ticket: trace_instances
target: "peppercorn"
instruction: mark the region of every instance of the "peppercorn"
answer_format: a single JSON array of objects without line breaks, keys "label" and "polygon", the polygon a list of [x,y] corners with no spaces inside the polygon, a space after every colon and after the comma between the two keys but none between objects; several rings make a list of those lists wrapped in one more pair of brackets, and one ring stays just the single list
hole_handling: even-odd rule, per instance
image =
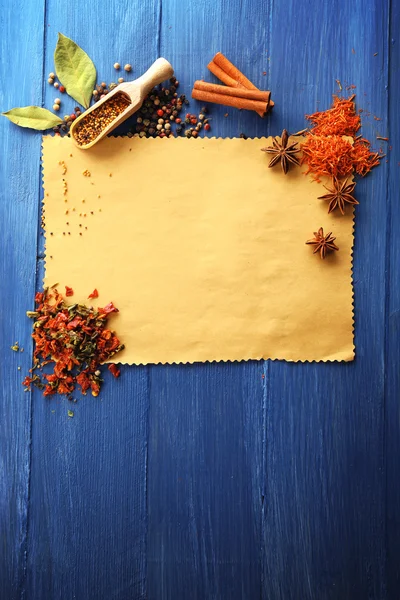
[{"label": "peppercorn", "polygon": [[126,72],[130,72],[132,69],[131,65],[130,64],[126,64],[124,67],[124,69]]},{"label": "peppercorn", "polygon": [[207,131],[209,131],[211,127],[209,123],[207,123],[204,125],[204,129]]},{"label": "peppercorn", "polygon": [[157,110],[157,114],[160,118],[161,117],[164,115],[164,111],[162,109],[158,109],[160,110]]},{"label": "peppercorn", "polygon": [[61,85],[59,86],[59,90],[61,93],[65,93],[66,89],[63,85]]},{"label": "peppercorn", "polygon": [[120,65],[117,61],[115,64],[114,62],[114,66],[113,64],[115,70],[119,70],[120,69]]},{"label": "peppercorn", "polygon": [[196,130],[192,132],[192,137],[195,137],[195,139],[198,135],[198,130],[197,132]]},{"label": "peppercorn", "polygon": [[123,83],[124,82],[124,78],[120,77],[119,79],[118,77],[118,83]]}]

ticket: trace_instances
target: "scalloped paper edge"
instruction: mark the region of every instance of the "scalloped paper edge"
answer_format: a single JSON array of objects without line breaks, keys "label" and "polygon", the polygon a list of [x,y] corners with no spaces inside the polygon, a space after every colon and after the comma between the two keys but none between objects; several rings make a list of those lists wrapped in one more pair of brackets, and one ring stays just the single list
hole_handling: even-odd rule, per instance
[{"label": "scalloped paper edge", "polygon": [[[356,357],[355,334],[355,305],[354,282],[354,255],[355,233],[355,209],[353,206],[351,256],[350,269],[351,297],[352,299],[351,304],[353,349],[352,358],[348,360],[330,359],[303,359],[291,360],[286,358],[276,357],[265,355],[255,357],[245,358],[240,360],[218,359],[203,361],[188,361],[133,363],[121,361],[110,361],[104,364],[116,364],[135,367],[138,366],[173,365],[193,365],[235,363],[239,364],[245,362],[261,361],[284,362],[289,364],[335,363],[341,364],[353,362]],[[46,232],[45,207],[45,176],[44,153],[44,137],[55,137],[48,134],[42,136],[40,160],[41,168],[41,187],[43,190],[43,197],[40,202],[41,206],[40,220],[44,235],[44,256],[43,260],[44,272],[42,283],[43,289],[45,280],[47,263],[46,244],[47,239]],[[249,139],[265,140],[274,136],[247,138],[211,136],[196,138],[188,138],[187,141],[198,142],[207,140],[228,139],[241,139],[244,143]],[[153,142],[161,143],[169,138],[141,138]],[[124,139],[132,139],[131,137],[120,135],[110,135],[109,137]],[[354,181],[353,173],[349,178],[350,181]]]}]

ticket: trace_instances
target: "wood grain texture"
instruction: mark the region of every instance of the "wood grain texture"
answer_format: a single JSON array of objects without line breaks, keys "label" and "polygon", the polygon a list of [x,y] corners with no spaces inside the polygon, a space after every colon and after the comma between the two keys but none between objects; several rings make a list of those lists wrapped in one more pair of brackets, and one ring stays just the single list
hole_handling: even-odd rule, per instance
[{"label": "wood grain texture", "polygon": [[223,364],[151,367],[148,493],[148,600],[183,598],[198,600],[205,598],[259,598],[261,591],[260,536],[261,503],[260,476],[262,470],[262,430],[263,376],[262,365],[252,362],[238,364]]},{"label": "wood grain texture", "polygon": [[[0,354],[2,358],[0,365],[0,597],[9,600],[20,599],[25,583],[28,520],[29,512],[29,472],[31,455],[30,440],[31,416],[31,394],[24,394],[21,381],[31,365],[31,327],[25,313],[34,296],[36,281],[35,273],[36,255],[40,150],[40,140],[37,134],[19,128],[0,117],[0,219],[1,235],[0,270]],[[0,105],[2,112],[19,105],[42,104],[43,35],[43,2],[39,0],[25,7],[24,11],[7,9],[2,12],[1,25]],[[24,65],[19,70],[18,85],[13,85],[10,65]],[[25,351],[16,353],[9,348],[17,341]],[[32,29],[28,37],[26,27],[28,21]]]},{"label": "wood grain texture", "polygon": [[[126,371],[119,380],[106,382],[99,400],[88,396],[72,407],[65,401],[48,402],[35,393],[32,435],[32,473],[26,595],[30,598],[83,598],[88,599],[109,598],[144,598],[146,591],[146,471],[147,453],[148,373],[146,368]],[[59,31],[72,38],[86,50],[97,67],[99,81],[114,82],[119,75],[134,80],[157,58],[156,32],[158,23],[158,6],[156,2],[140,2],[130,7],[115,1],[101,4],[91,1],[78,5],[60,4],[51,0],[47,4],[46,19],[45,74],[54,70],[53,55]],[[62,99],[61,115],[72,113],[75,102],[46,84],[46,104],[50,107],[55,96]],[[123,71],[118,73],[112,68],[115,61],[134,66],[129,78]],[[68,418],[67,410],[73,408],[74,418]],[[41,263],[40,282],[44,272]],[[41,245],[39,255],[44,253]]]},{"label": "wood grain texture", "polygon": [[[272,363],[267,406],[267,462],[264,512],[265,568],[263,587],[264,598],[289,599],[383,598],[385,591],[385,550],[384,543],[385,487],[383,448],[384,438],[384,376],[385,303],[386,233],[387,204],[386,195],[387,167],[384,163],[357,186],[357,199],[354,272],[356,320],[356,361],[350,365],[331,364],[327,365]],[[281,113],[276,112],[278,130],[289,124],[290,130],[303,128],[302,114],[329,107],[337,78],[343,85],[354,85],[357,96],[358,107],[374,112],[372,116],[363,115],[363,134],[372,141],[377,134],[385,135],[387,125],[387,37],[388,7],[386,3],[370,4],[368,12],[363,1],[346,4],[337,1],[321,4],[318,9],[318,27],[305,28],[311,4],[290,2],[276,4],[273,12],[271,48],[277,60],[271,60],[271,89]],[[287,36],[282,36],[280,25],[287,14],[296,14]],[[301,60],[296,60],[297,52],[301,52]],[[374,122],[373,115],[383,120]]]},{"label": "wood grain texture", "polygon": [[[1,47],[5,58],[13,47],[13,61],[21,71],[13,78],[6,60],[1,63],[1,108],[42,102],[42,76],[54,69],[53,56],[58,30],[77,41],[92,57],[98,69],[98,81],[115,81],[114,61],[133,64],[132,80],[161,54],[171,61],[187,97],[196,78],[217,82],[205,67],[217,51],[222,51],[261,89],[271,89],[275,107],[265,120],[250,112],[210,106],[212,135],[234,137],[243,133],[253,137],[303,129],[304,114],[328,107],[338,79],[343,85],[356,84],[358,106],[365,109],[363,132],[368,139],[389,135],[392,148],[383,164],[358,185],[354,263],[356,359],[352,364],[293,364],[274,362],[124,368],[119,381],[107,381],[99,398],[86,397],[73,405],[59,398],[48,402],[40,394],[24,395],[20,381],[31,362],[30,325],[25,315],[43,275],[43,239],[38,233],[40,135],[21,130],[1,118],[0,206],[3,240],[0,262],[2,275],[0,341],[3,360],[0,369],[0,598],[34,600],[63,599],[236,600],[398,600],[400,580],[399,403],[400,315],[398,177],[400,161],[398,99],[399,56],[396,37],[400,23],[399,6],[387,0],[345,2],[224,0],[179,4],[174,0],[140,0],[62,4],[49,0],[33,0],[21,13],[10,5],[4,9]],[[50,107],[57,92],[45,83],[45,106]],[[62,95],[62,115],[72,111],[75,102]],[[28,350],[16,355],[8,347],[17,340]],[[197,112],[202,104],[191,101],[188,111]]]},{"label": "wood grain texture", "polygon": [[400,470],[400,437],[399,433],[400,415],[400,373],[399,358],[400,336],[400,247],[398,232],[400,228],[399,192],[400,156],[400,122],[398,106],[400,63],[398,32],[400,31],[400,6],[398,2],[391,2],[390,25],[388,29],[389,43],[388,84],[388,99],[389,111],[388,126],[383,135],[390,137],[388,159],[387,200],[388,204],[387,217],[387,245],[385,289],[386,295],[386,320],[385,327],[386,339],[385,354],[386,364],[385,397],[386,437],[385,442],[386,488],[387,578],[388,598],[395,598],[399,595],[400,583],[400,488],[398,484],[398,477]]},{"label": "wood grain texture", "polygon": [[[187,598],[202,600],[206,598],[219,599],[259,598],[261,593],[261,494],[264,382],[266,367],[264,363],[249,362],[238,364],[217,364],[190,366],[151,367],[150,406],[148,501],[148,600]],[[203,2],[200,7],[187,6],[185,10],[177,10],[176,2],[163,0],[160,41],[160,53],[173,64],[182,89],[188,96],[194,80],[204,77],[207,81],[216,81],[205,67],[217,51],[222,51],[237,64],[256,85],[262,87],[263,77],[259,61],[253,59],[267,48],[264,28],[257,28],[258,11],[250,10],[251,3],[234,0],[227,2]],[[212,135],[224,137],[238,137],[243,130],[249,135],[267,135],[269,122],[249,112],[210,105]],[[200,113],[202,103],[190,100],[190,112]],[[237,44],[239,32],[242,39],[250,40],[247,44]],[[257,8],[263,13],[267,7],[262,1]],[[228,24],[225,16],[228,12],[230,16]]]}]

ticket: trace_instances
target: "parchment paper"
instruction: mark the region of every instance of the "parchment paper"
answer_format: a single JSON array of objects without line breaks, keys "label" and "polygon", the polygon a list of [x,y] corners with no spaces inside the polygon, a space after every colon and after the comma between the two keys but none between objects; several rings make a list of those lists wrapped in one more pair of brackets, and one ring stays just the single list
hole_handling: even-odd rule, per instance
[{"label": "parchment paper", "polygon": [[[259,150],[272,142],[267,139],[167,139],[109,138],[88,151],[78,150],[68,138],[45,136],[43,140],[44,200],[46,236],[46,287],[57,283],[60,291],[68,284],[75,292],[69,301],[103,306],[112,300],[120,310],[111,324],[127,347],[119,357],[120,362],[134,364],[240,360],[267,358],[295,361],[354,360],[352,279],[353,209],[349,207],[345,216],[327,213],[327,202],[316,199],[326,190],[303,174],[301,168],[292,168],[285,177],[278,167],[268,168],[269,157]],[[321,225],[326,233],[332,230],[340,250],[321,260],[305,243]],[[99,299],[92,301],[86,299],[95,287],[99,290]]]}]

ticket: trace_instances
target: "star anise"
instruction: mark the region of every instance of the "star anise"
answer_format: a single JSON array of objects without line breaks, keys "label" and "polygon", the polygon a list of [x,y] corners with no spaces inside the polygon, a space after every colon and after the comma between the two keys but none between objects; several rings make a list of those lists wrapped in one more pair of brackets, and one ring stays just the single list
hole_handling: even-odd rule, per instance
[{"label": "star anise", "polygon": [[319,252],[321,259],[325,259],[326,253],[332,251],[338,251],[339,249],[334,242],[337,237],[333,237],[331,232],[325,235],[322,227],[317,231],[319,232],[314,232],[314,238],[310,240],[306,241],[306,244],[315,246],[313,254]]},{"label": "star anise", "polygon": [[273,156],[272,157],[268,166],[271,167],[275,166],[279,161],[283,171],[286,175],[289,167],[289,163],[296,165],[300,165],[300,162],[296,155],[299,151],[297,148],[298,144],[296,143],[288,144],[289,135],[286,129],[284,129],[281,136],[281,140],[277,137],[273,137],[273,145],[269,147],[263,148],[261,150]]},{"label": "star anise", "polygon": [[348,180],[341,181],[335,177],[333,179],[333,190],[325,186],[329,193],[317,198],[329,201],[329,206],[328,213],[330,213],[338,207],[342,215],[344,215],[345,203],[356,205],[360,203],[351,195],[355,187],[355,183],[348,183]]}]

